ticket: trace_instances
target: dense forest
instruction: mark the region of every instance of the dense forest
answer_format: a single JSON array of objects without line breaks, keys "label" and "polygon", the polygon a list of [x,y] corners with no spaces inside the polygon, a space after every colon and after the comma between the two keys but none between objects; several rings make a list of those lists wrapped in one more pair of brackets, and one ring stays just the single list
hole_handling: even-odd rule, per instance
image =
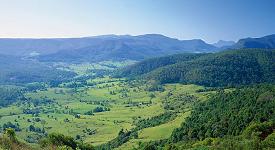
[{"label": "dense forest", "polygon": [[[131,72],[128,68],[121,71],[123,75],[128,76],[136,76],[143,75],[144,78],[158,81],[160,83],[176,83],[178,82],[186,84],[195,84],[207,86],[228,86],[245,85],[257,83],[262,83],[266,82],[270,83],[274,83],[275,79],[275,63],[274,65],[275,55],[274,50],[245,49],[239,50],[233,50],[216,53],[202,56],[194,59],[190,59],[190,61],[184,61],[180,62],[170,65],[163,66],[159,65],[161,67],[155,68],[151,68],[150,65],[141,65],[145,63],[140,63],[141,66],[135,66]],[[157,64],[165,64],[164,62],[169,62],[170,57],[164,57],[166,58],[156,59]],[[144,75],[150,68],[152,71]],[[159,63],[158,60],[164,61]]]},{"label": "dense forest", "polygon": [[115,76],[121,77],[125,76],[132,77],[139,75],[145,74],[155,69],[169,65],[175,64],[181,62],[189,61],[200,57],[205,55],[207,54],[202,53],[198,54],[192,53],[185,53],[183,54],[178,54],[169,56],[153,58],[142,61],[132,65],[126,67],[116,72]]},{"label": "dense forest", "polygon": [[172,141],[190,140],[194,139],[199,140],[203,140],[206,138],[213,137],[211,138],[223,137],[227,135],[232,135],[234,136],[239,135],[243,132],[245,128],[253,123],[259,123],[271,121],[275,122],[275,85],[256,85],[255,86],[237,89],[232,92],[226,92],[222,90],[215,95],[211,97],[208,101],[201,103],[197,106],[193,110],[190,117],[183,123],[181,128],[176,129],[173,133],[172,137]]}]

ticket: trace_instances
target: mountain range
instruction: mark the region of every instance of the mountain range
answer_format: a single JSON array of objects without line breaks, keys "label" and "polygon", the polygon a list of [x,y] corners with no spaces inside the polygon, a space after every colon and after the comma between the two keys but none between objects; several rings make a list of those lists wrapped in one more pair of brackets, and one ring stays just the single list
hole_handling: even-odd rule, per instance
[{"label": "mountain range", "polygon": [[27,56],[35,52],[41,55],[45,55],[52,54],[58,52],[64,53],[64,51],[88,51],[92,53],[96,53],[98,51],[106,51],[115,52],[132,51],[136,52],[140,51],[148,54],[153,51],[162,53],[173,53],[185,51],[194,52],[199,52],[212,51],[217,48],[198,39],[192,40],[180,40],[167,37],[162,35],[156,34],[147,34],[145,35],[134,36],[126,35],[108,35],[88,37],[78,38],[64,38],[42,39],[0,39],[0,53],[4,54],[15,55]]},{"label": "mountain range", "polygon": [[141,60],[153,57],[181,53],[209,53],[216,52],[227,49],[252,48],[259,48],[270,49],[275,48],[275,35],[271,35],[259,38],[248,38],[242,39],[235,43],[231,41],[220,41],[212,45],[207,43],[200,39],[186,40],[181,40],[164,36],[159,34],[146,34],[137,36],[125,35],[107,35],[78,38],[60,38],[38,39],[14,39],[4,38],[0,39],[0,54],[24,57],[34,57],[41,61],[70,62],[96,61],[109,60],[125,60],[123,59]]}]

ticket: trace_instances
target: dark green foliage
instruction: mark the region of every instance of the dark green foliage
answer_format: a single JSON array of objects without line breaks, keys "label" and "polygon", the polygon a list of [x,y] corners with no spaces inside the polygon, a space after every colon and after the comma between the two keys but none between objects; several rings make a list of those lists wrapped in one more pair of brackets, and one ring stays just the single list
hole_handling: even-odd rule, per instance
[{"label": "dark green foliage", "polygon": [[2,130],[11,129],[12,129],[16,131],[21,131],[21,129],[18,123],[12,124],[14,123],[8,122],[6,123],[4,123],[2,128],[4,129]]},{"label": "dark green foliage", "polygon": [[17,101],[17,100],[24,99],[24,97],[22,93],[21,89],[14,87],[6,87],[2,86],[4,87],[0,87],[0,106],[6,106],[11,104]]},{"label": "dark green foliage", "polygon": [[105,144],[103,144],[97,147],[96,148],[100,150],[104,149],[105,150],[113,149],[118,147],[127,142],[131,139],[135,139],[138,138],[138,131],[143,129],[145,128],[157,126],[161,124],[167,123],[167,122],[172,120],[175,119],[176,115],[175,113],[169,112],[165,112],[165,113],[151,118],[145,119],[140,120],[134,123],[136,127],[129,131],[120,130],[117,137],[114,139]]},{"label": "dark green foliage", "polygon": [[[265,122],[261,123],[254,123],[246,128],[243,134],[238,136],[235,136],[227,135],[221,138],[212,138],[208,137],[203,140],[186,140],[175,143],[173,141],[165,140],[154,141],[146,143],[143,143],[139,145],[138,149],[144,150],[148,147],[155,147],[159,149],[170,150],[195,149],[193,150],[225,150],[223,149],[230,150],[234,149],[241,150],[262,150],[275,148],[274,126],[274,122]],[[262,135],[266,135],[264,139]]]},{"label": "dark green foliage", "polygon": [[63,135],[64,134],[54,133],[50,133],[47,138],[40,141],[40,145],[43,147],[62,146],[67,146],[75,150],[75,149],[88,150],[94,150],[94,147],[88,144],[80,143],[74,140],[72,137]]},{"label": "dark green foliage", "polygon": [[55,145],[65,145],[70,147],[74,149],[76,149],[77,145],[77,144],[72,137],[65,136],[61,134],[53,134],[55,133],[51,134],[50,133],[49,138],[52,144],[53,143]]},{"label": "dark green foliage", "polygon": [[84,113],[84,115],[94,115],[93,110],[91,110],[89,111]]},{"label": "dark green foliage", "polygon": [[176,115],[176,114],[172,112],[166,112],[160,115],[156,116],[155,116],[151,118],[139,120],[135,123],[136,128],[133,129],[136,131],[137,131],[145,128],[157,126],[161,124],[167,123],[167,122],[172,120],[175,119]]},{"label": "dark green foliage", "polygon": [[33,126],[35,125],[30,125],[29,128],[30,133],[31,132],[44,133],[45,133],[45,131],[42,127],[42,129],[38,127]]},{"label": "dark green foliage", "polygon": [[275,149],[275,132],[273,133],[269,135],[268,134],[268,138],[267,136],[264,141],[262,143],[262,147],[268,149],[266,148],[271,148]]},{"label": "dark green foliage", "polygon": [[114,139],[105,144],[103,144],[99,146],[96,147],[96,149],[101,150],[110,150],[118,147],[130,140],[132,138],[136,137],[136,133],[132,131],[126,131],[128,130],[124,131],[123,129],[121,129],[118,134],[118,136]]},{"label": "dark green foliage", "polygon": [[193,105],[196,101],[197,103],[197,98],[193,95],[191,95],[187,93],[180,93],[176,94],[171,92],[167,92],[169,93],[164,97],[163,105],[164,109],[168,110],[179,111],[179,112],[184,111],[184,109],[189,107]]},{"label": "dark green foliage", "polygon": [[11,128],[7,128],[3,134],[1,134],[0,139],[0,149],[11,150],[31,150],[32,148],[28,146],[24,143],[21,142],[17,139],[15,131]]},{"label": "dark green foliage", "polygon": [[163,92],[165,90],[163,86],[161,84],[157,83],[152,83],[150,84],[149,85],[149,86],[146,90],[150,92],[158,91]]},{"label": "dark green foliage", "polygon": [[197,54],[191,53],[187,53],[185,54],[180,54],[163,57],[156,58],[152,58],[126,67],[116,72],[116,76],[126,76],[131,77],[144,74],[149,72],[160,67],[161,67],[173,64],[180,62],[189,61],[193,59],[198,58],[206,54]]},{"label": "dark green foliage", "polygon": [[240,135],[244,130],[248,126],[253,122],[275,121],[275,85],[256,85],[255,86],[238,89],[232,92],[228,92],[220,91],[216,95],[211,97],[208,101],[202,103],[195,107],[189,118],[188,117],[181,127],[175,130],[172,135],[172,141],[176,141],[197,139],[204,139],[208,137],[223,137],[226,135]]},{"label": "dark green foliage", "polygon": [[150,144],[146,145],[143,149],[144,150],[157,150],[158,149],[156,145],[152,144]]},{"label": "dark green foliage", "polygon": [[58,146],[62,146],[65,145],[70,147],[74,149],[78,148],[77,147],[77,144],[72,137],[66,136],[62,134],[54,133],[50,133],[52,134],[49,134],[47,138],[42,140],[41,142],[40,140],[40,143],[42,147],[46,147],[50,145]]},{"label": "dark green foliage", "polygon": [[[133,68],[133,70],[129,69],[130,68],[124,70],[125,73],[121,73],[122,75],[130,77],[135,76],[143,75],[146,79],[154,80],[162,84],[165,83],[176,83],[178,82],[186,84],[195,84],[207,86],[231,86],[244,85],[267,82],[270,83],[275,83],[275,62],[274,64],[275,56],[275,50],[244,49],[241,50],[233,50],[217,53],[205,55],[192,59],[188,61],[181,61],[171,65],[167,65],[163,67],[160,65],[159,67],[151,69],[150,66],[150,63],[154,64],[154,61],[149,61],[148,65],[149,67],[143,66],[138,66]],[[165,57],[160,60],[165,61],[170,57]],[[144,71],[136,71],[135,68],[140,68],[136,70],[146,70]],[[149,72],[146,74],[142,74],[144,73]],[[142,62],[139,64],[143,64]]]},{"label": "dark green foliage", "polygon": [[89,144],[84,143],[80,143],[79,145],[78,143],[78,148],[82,150],[95,150],[94,146],[93,146]]},{"label": "dark green foliage", "polygon": [[[166,150],[180,150],[176,148],[177,147],[171,144],[168,144],[166,143],[168,142],[167,139],[163,139],[165,140],[152,141],[144,143],[139,143],[139,148],[138,146],[137,150],[162,150],[164,148]],[[165,147],[166,144],[170,146],[167,146]]]},{"label": "dark green foliage", "polygon": [[255,50],[250,49],[248,50],[235,50],[217,53],[215,54],[204,56],[192,61],[179,63],[165,67],[160,68],[148,74],[147,78],[156,80],[162,83],[169,83],[173,82],[190,83],[202,85],[207,86],[230,86],[243,85],[266,82],[273,83],[275,80],[275,67],[274,63],[275,57],[275,51]]},{"label": "dark green foliage", "polygon": [[95,113],[99,112],[110,111],[110,108],[106,107],[97,107],[93,109],[94,114]]},{"label": "dark green foliage", "polygon": [[275,121],[271,122],[255,123],[254,123],[247,127],[244,131],[242,135],[246,138],[249,139],[253,138],[253,136],[256,136],[261,139],[259,140],[264,140],[266,137],[272,133],[273,133],[273,130],[275,130]]},{"label": "dark green foliage", "polygon": [[17,141],[16,136],[15,130],[12,128],[6,128],[5,131],[5,133],[11,141],[16,142]]},{"label": "dark green foliage", "polygon": [[45,84],[36,82],[34,83],[26,84],[26,86],[25,86],[27,91],[33,91],[31,92],[38,90],[46,90],[46,88]]},{"label": "dark green foliage", "polygon": [[106,107],[103,107],[99,106],[101,107],[97,107],[92,110],[85,112],[84,115],[94,115],[94,113],[102,112],[109,111],[110,111],[110,108]]}]

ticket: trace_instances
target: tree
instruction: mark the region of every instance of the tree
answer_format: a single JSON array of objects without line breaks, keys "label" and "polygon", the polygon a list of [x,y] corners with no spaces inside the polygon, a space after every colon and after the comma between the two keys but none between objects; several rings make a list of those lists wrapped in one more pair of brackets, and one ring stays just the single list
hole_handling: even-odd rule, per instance
[{"label": "tree", "polygon": [[7,135],[10,140],[14,142],[17,141],[16,136],[14,129],[10,128],[7,128],[5,131],[5,135]]},{"label": "tree", "polygon": [[156,97],[153,93],[150,93],[149,97],[152,99]]}]

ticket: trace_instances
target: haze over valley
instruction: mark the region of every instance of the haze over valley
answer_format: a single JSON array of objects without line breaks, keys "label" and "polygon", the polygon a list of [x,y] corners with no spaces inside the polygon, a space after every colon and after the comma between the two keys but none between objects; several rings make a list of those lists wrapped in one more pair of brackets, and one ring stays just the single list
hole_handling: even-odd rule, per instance
[{"label": "haze over valley", "polygon": [[270,0],[262,1],[205,1],[201,0],[195,1],[179,0],[171,1],[161,0],[157,2],[148,0],[119,1],[103,0],[85,1],[62,0],[34,1],[4,0],[0,7],[0,17],[1,21],[0,36],[0,150],[181,150],[185,149],[200,150],[268,150],[275,149],[275,38],[274,2]]}]

